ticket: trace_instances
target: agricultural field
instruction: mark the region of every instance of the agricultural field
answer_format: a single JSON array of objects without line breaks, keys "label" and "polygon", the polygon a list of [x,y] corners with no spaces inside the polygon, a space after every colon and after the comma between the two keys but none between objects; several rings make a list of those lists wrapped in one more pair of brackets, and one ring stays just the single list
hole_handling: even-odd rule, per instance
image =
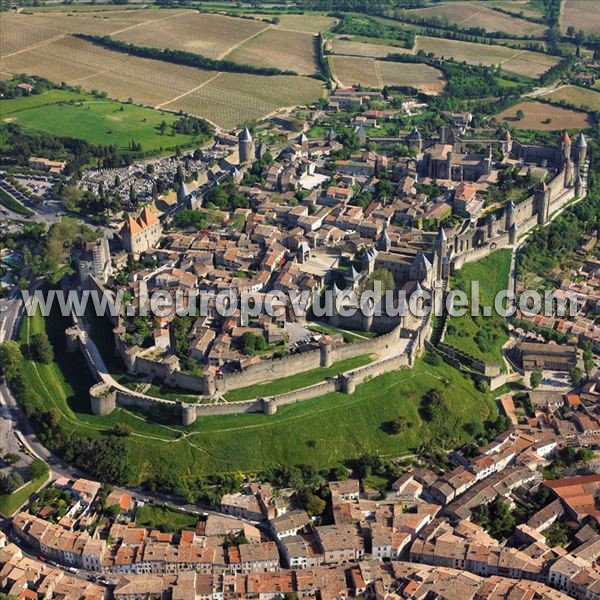
[{"label": "agricultural field", "polygon": [[172,17],[134,27],[113,35],[115,39],[141,46],[176,49],[197,53],[210,58],[221,59],[235,48],[267,28],[268,24],[256,20],[235,18],[222,15],[187,10],[179,12]]},{"label": "agricultural field", "polygon": [[340,56],[332,56],[330,59],[336,79],[346,86],[357,84],[374,88],[381,88],[385,86],[408,86],[416,88],[423,92],[435,95],[443,91],[445,81],[441,72],[430,66],[417,63],[404,63],[380,61],[371,58]]},{"label": "agricultural field", "polygon": [[[502,112],[495,116],[496,120],[506,122],[512,126],[519,129],[533,129],[547,131],[570,129],[583,129],[591,127],[591,121],[587,113],[560,107],[540,102],[522,102]],[[517,113],[520,109],[525,114],[521,120],[517,118]]]},{"label": "agricultural field", "polygon": [[132,139],[141,144],[143,151],[149,152],[172,150],[179,146],[185,146],[194,143],[203,143],[202,139],[181,134],[171,135],[168,129],[165,134],[159,134],[158,127],[163,120],[169,127],[178,118],[171,113],[150,109],[63,90],[51,90],[43,94],[13,99],[0,99],[0,113],[4,122],[13,122],[25,128],[48,133],[53,135],[80,138],[94,144],[105,145],[115,145],[123,150],[127,149]]},{"label": "agricultural field", "polygon": [[594,0],[563,0],[562,4],[561,21],[561,27],[564,31],[570,26],[574,27],[576,31],[582,30],[587,33],[597,35],[600,31],[600,12]]},{"label": "agricultural field", "polygon": [[428,18],[437,17],[464,28],[478,27],[490,32],[504,32],[518,37],[531,36],[542,37],[546,29],[544,25],[533,23],[522,18],[514,17],[492,9],[480,3],[470,2],[450,2],[437,4],[433,7],[406,10],[405,14],[418,16],[422,18]]},{"label": "agricultural field", "polygon": [[319,99],[324,93],[323,86],[319,81],[305,77],[283,76],[268,77],[233,73],[223,73],[206,85],[174,102],[164,105],[167,109],[187,112],[195,115],[202,116],[223,127],[230,128],[246,121],[266,116],[278,108],[309,104]]},{"label": "agricultural field", "polygon": [[414,51],[422,50],[426,53],[432,53],[441,57],[451,58],[458,61],[465,61],[471,64],[488,66],[495,65],[501,65],[502,69],[521,75],[537,78],[559,62],[558,58],[540,53],[527,50],[521,50],[495,45],[486,45],[468,42],[423,36],[417,36],[416,44]]},{"label": "agricultural field", "polygon": [[332,42],[331,47],[334,54],[375,58],[384,58],[391,54],[401,54],[410,52],[405,48],[389,45],[352,41],[345,39],[337,39]]},{"label": "agricultural field", "polygon": [[313,74],[318,71],[317,60],[317,39],[312,33],[284,31],[276,29],[268,29],[250,39],[231,52],[225,55],[224,58],[235,62],[259,67],[276,68],[286,71],[291,71],[301,74]]},{"label": "agricultural field", "polygon": [[[277,15],[278,20],[277,29],[314,33],[321,33],[330,30],[337,22],[337,18],[316,14],[296,15],[290,14]],[[254,15],[258,18],[264,18],[268,15]]]},{"label": "agricultural field", "polygon": [[0,37],[2,41],[1,52],[4,56],[27,49],[71,33],[83,33],[97,35],[108,35],[138,27],[151,27],[154,20],[162,22],[164,26],[171,19],[179,15],[190,15],[189,11],[181,10],[148,10],[117,10],[94,13],[54,13],[29,15],[23,14],[4,13],[0,22]]},{"label": "agricultural field", "polygon": [[[479,423],[497,416],[492,394],[479,394],[471,380],[445,364],[435,368],[418,359],[414,368],[391,372],[358,386],[354,395],[335,393],[280,408],[276,415],[250,414],[202,418],[190,427],[158,423],[142,414],[118,409],[109,415],[100,417],[89,413],[88,388],[92,380],[80,353],[65,354],[64,324],[58,314],[45,319],[39,315],[24,318],[20,334],[21,343],[25,343],[37,332],[46,329],[55,350],[56,362],[44,364],[25,359],[22,373],[36,388],[42,408],[59,410],[61,425],[69,431],[77,431],[95,437],[103,435],[118,423],[130,424],[133,433],[127,438],[132,460],[143,477],[159,465],[182,475],[199,475],[218,472],[254,471],[273,464],[290,465],[303,463],[325,468],[366,452],[394,456],[413,450],[424,440],[419,411],[420,399],[433,387],[443,392],[454,420],[453,429],[464,442],[467,438],[463,428],[466,423]],[[386,432],[385,424],[400,415],[411,424],[402,434],[393,436]]]},{"label": "agricultural field", "polygon": [[13,55],[2,61],[2,68],[12,72],[42,76],[55,82],[81,86],[86,91],[105,91],[110,98],[126,101],[130,98],[136,103],[172,110],[182,110],[207,119],[223,127],[231,127],[244,120],[261,118],[281,107],[307,104],[317,100],[323,95],[323,84],[316,80],[303,77],[284,76],[270,77],[211,71],[131,56],[125,53],[109,50],[78,38],[64,37],[46,45]]},{"label": "agricultural field", "polygon": [[541,18],[543,15],[541,4],[535,0],[485,0],[485,5],[491,8],[498,8],[502,10],[510,12],[517,15],[521,14],[526,17],[535,18]]},{"label": "agricultural field", "polygon": [[543,96],[544,98],[556,101],[564,101],[568,103],[588,110],[595,111],[600,110],[600,93],[586,88],[568,85],[559,88]]}]

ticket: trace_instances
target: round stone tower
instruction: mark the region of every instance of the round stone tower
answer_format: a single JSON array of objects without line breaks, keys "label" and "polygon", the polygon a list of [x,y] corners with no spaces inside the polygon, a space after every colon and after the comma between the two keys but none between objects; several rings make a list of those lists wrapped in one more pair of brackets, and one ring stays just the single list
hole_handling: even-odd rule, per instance
[{"label": "round stone tower", "polygon": [[239,138],[239,160],[240,164],[252,162],[255,158],[255,148],[254,141],[250,132],[246,126]]},{"label": "round stone tower", "polygon": [[331,348],[331,342],[327,339],[322,339],[320,342],[320,367],[330,367],[332,363]]},{"label": "round stone tower", "polygon": [[181,421],[182,425],[187,426],[191,425],[195,422],[197,414],[195,404],[189,403],[179,402],[180,409],[181,415]]},{"label": "round stone tower", "polygon": [[92,386],[89,390],[90,405],[92,413],[96,415],[102,416],[110,414],[116,407],[116,390],[113,390],[110,385],[101,382]]}]

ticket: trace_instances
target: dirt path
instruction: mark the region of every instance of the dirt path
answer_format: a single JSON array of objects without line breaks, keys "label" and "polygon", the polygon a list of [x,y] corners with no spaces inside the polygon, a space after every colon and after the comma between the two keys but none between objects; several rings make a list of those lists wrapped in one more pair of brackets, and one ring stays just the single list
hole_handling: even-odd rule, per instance
[{"label": "dirt path", "polygon": [[[67,37],[67,34],[60,34],[47,39],[41,42],[32,45],[20,50],[7,54],[2,55],[2,59],[4,59],[32,50],[43,47],[49,44],[64,38]],[[11,72],[4,68],[3,71]]]},{"label": "dirt path", "polygon": [[249,37],[239,42],[222,53],[215,58],[218,60],[223,60],[230,54],[239,48],[262,34],[269,29],[274,29],[273,25],[266,25],[265,27],[256,33]]},{"label": "dirt path", "polygon": [[187,11],[183,11],[175,14],[168,15],[164,17],[150,21],[144,21],[125,27],[121,29],[110,32],[110,37],[136,28],[142,26],[156,23],[160,22],[181,16],[190,13]]},{"label": "dirt path", "polygon": [[176,101],[196,91],[209,84],[222,75],[222,72],[216,72],[218,73],[206,81],[188,91],[181,94],[167,101],[157,105],[153,108],[159,109],[166,105]]}]

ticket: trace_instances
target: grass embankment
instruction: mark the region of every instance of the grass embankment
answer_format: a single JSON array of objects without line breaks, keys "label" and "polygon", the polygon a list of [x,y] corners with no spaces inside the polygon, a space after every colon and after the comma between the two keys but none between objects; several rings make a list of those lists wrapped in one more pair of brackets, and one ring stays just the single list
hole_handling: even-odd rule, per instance
[{"label": "grass embankment", "polygon": [[34,212],[27,208],[22,204],[11,196],[5,190],[0,188],[0,204],[9,210],[17,214],[28,217],[33,216]]},{"label": "grass embankment", "polygon": [[17,509],[27,501],[31,495],[38,491],[45,483],[48,479],[48,474],[46,474],[39,478],[32,480],[12,494],[6,495],[0,495],[0,514],[6,517],[10,516],[17,511]]},{"label": "grass embankment", "polygon": [[371,358],[368,354],[333,363],[329,368],[317,368],[286,377],[280,378],[270,382],[241,388],[227,392],[224,396],[226,400],[233,402],[271,396],[288,392],[319,383],[340,373],[363,366],[371,362]]},{"label": "grass embankment", "polygon": [[[463,427],[466,423],[480,423],[496,416],[493,394],[480,394],[471,379],[446,365],[433,367],[418,359],[414,368],[390,372],[358,386],[354,395],[335,393],[280,408],[276,415],[246,414],[200,418],[190,427],[166,424],[155,414],[152,418],[118,409],[109,415],[100,417],[90,414],[87,393],[91,378],[80,353],[66,354],[64,338],[65,322],[54,314],[46,320],[39,315],[23,319],[21,342],[25,344],[30,336],[46,327],[57,357],[54,363],[45,366],[26,359],[23,365],[25,375],[36,389],[45,408],[59,410],[62,425],[69,430],[97,436],[105,434],[119,421],[132,426],[132,434],[127,439],[131,449],[131,459],[138,467],[142,479],[159,467],[186,476],[194,476],[220,472],[253,471],[272,465],[311,464],[319,468],[329,467],[367,452],[393,457],[414,450],[422,441],[421,419],[419,412],[421,397],[434,387],[443,393],[452,416],[457,434],[467,440]],[[385,424],[402,415],[410,425],[399,435],[390,435]]]},{"label": "grass embankment", "polygon": [[[506,249],[494,252],[482,260],[464,265],[451,279],[451,288],[461,290],[467,293],[468,301],[467,314],[461,317],[449,317],[447,329],[444,342],[483,361],[495,362],[504,367],[501,348],[508,339],[507,322],[505,318],[497,314],[494,309],[494,300],[498,293],[507,289],[509,278],[511,258],[511,251]],[[471,316],[471,282],[479,282],[479,300],[480,308],[478,316]],[[483,306],[492,306],[492,313],[490,317],[483,316]]]},{"label": "grass embankment", "polygon": [[[189,146],[196,144],[202,145],[205,141],[201,136],[192,136],[179,133],[172,134],[170,126],[178,120],[177,115],[170,113],[66,90],[52,89],[42,94],[12,99],[0,99],[0,111],[5,121],[16,123],[24,128],[44,132],[56,136],[83,139],[93,144],[104,145],[115,145],[121,150],[128,150],[132,140],[141,145],[142,151],[158,153],[179,147]],[[163,133],[159,130],[163,120],[166,125]]]},{"label": "grass embankment", "polygon": [[136,524],[139,526],[166,532],[178,532],[184,529],[194,529],[199,517],[183,512],[179,512],[163,506],[153,506],[146,504],[136,512]]},{"label": "grass embankment", "polygon": [[331,335],[341,334],[345,342],[348,343],[363,341],[377,337],[377,334],[373,332],[353,331],[340,329],[329,325],[320,325],[309,322],[307,325],[309,330],[320,333]]}]

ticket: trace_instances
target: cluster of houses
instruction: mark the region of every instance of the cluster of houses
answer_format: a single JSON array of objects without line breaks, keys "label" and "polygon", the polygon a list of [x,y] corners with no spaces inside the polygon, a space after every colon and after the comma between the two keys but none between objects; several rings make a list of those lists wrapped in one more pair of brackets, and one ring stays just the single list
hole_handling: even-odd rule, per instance
[{"label": "cluster of houses", "polygon": [[[498,176],[506,167],[518,167],[525,173],[536,168],[536,178],[547,179],[566,164],[573,164],[571,142],[545,147],[522,144],[512,140],[508,132],[499,139],[463,139],[473,115],[464,113],[448,115],[452,125],[441,126],[438,133],[424,136],[416,129],[398,136],[396,142],[409,149],[405,156],[395,156],[381,148],[376,151],[366,150],[366,140],[360,139],[360,151],[338,155],[344,148],[344,134],[331,130],[322,138],[308,138],[303,125],[282,147],[268,149],[264,142],[257,144],[247,127],[236,136],[219,133],[216,145],[230,152],[226,171],[251,208],[235,208],[223,213],[224,223],[199,231],[164,229],[168,221],[146,206],[137,217],[129,216],[119,231],[125,257],[112,251],[114,269],[106,259],[106,245],[100,242],[81,260],[82,283],[92,277],[113,288],[124,287],[135,307],[140,301],[139,283],[143,280],[149,291],[165,289],[172,293],[236,291],[237,295],[298,292],[310,300],[300,309],[301,318],[309,310],[313,294],[325,289],[361,291],[373,271],[383,269],[392,273],[396,289],[411,292],[417,285],[430,290],[436,280],[445,279],[450,270],[447,257],[454,242],[436,234],[442,222],[476,222],[484,209],[487,189],[498,182]],[[225,320],[216,317],[213,304],[205,317],[197,320],[189,335],[189,358],[203,367],[244,369],[261,358],[240,353],[240,339],[246,332],[263,337],[273,348],[270,353],[289,351],[280,343],[288,338],[287,325],[299,316],[285,300],[277,316],[264,315],[250,319],[239,311]],[[339,89],[330,99],[330,111],[350,111],[358,136],[393,116],[394,111],[371,108],[373,101],[386,106],[381,93]],[[147,320],[153,336],[143,343],[153,357],[177,354],[171,316]],[[190,193],[182,180],[178,194],[178,204],[202,207],[204,200],[202,193]],[[129,272],[126,286],[114,284],[115,271],[127,263],[127,255],[140,262],[140,268]],[[279,115],[276,125],[281,129],[299,129]],[[585,138],[576,143],[576,157],[585,156]],[[331,323],[361,330],[366,327],[339,321]]]},{"label": "cluster of houses", "polygon": [[[290,592],[302,597],[341,598],[365,594],[379,598],[417,598],[440,592],[443,581],[449,594],[463,586],[467,598],[492,597],[495,589],[529,598],[563,598],[563,593],[581,600],[600,599],[600,574],[595,563],[600,557],[600,535],[596,532],[600,517],[600,475],[590,474],[545,481],[541,473],[561,448],[600,447],[596,383],[593,379],[583,393],[562,395],[550,392],[530,392],[533,415],[519,418],[512,396],[503,396],[499,403],[513,423],[508,430],[474,452],[457,450],[449,455],[455,467],[445,473],[418,466],[405,471],[383,496],[352,478],[327,483],[331,511],[326,521],[309,517],[292,489],[275,491],[269,483],[247,483],[241,492],[223,495],[219,513],[200,518],[194,528],[172,533],[135,526],[136,503],[126,492],[114,491],[101,503],[117,507],[117,516],[102,535],[97,528],[101,485],[92,481],[59,479],[52,485],[70,496],[69,512],[57,516],[52,506],[36,506],[35,515],[24,510],[13,517],[12,533],[32,551],[67,568],[105,574],[119,580],[113,592],[115,598],[185,597],[196,598],[274,598]],[[523,493],[544,489],[548,500],[519,524],[506,542],[496,540],[476,522],[473,511],[501,500],[512,507],[522,503]],[[5,547],[1,555],[7,575],[0,579],[2,589],[9,590],[32,577],[31,566],[13,544],[10,555]],[[544,532],[557,521],[568,522],[572,535],[564,546],[551,546]],[[101,597],[105,590],[95,587],[80,596]],[[37,586],[47,585],[43,570],[34,577]],[[54,585],[69,585],[70,578],[65,573]]]},{"label": "cluster of houses", "polygon": [[597,323],[597,316],[600,309],[600,261],[590,253],[596,243],[596,236],[592,236],[582,244],[579,251],[584,257],[580,267],[562,280],[558,288],[553,292],[557,301],[568,303],[575,299],[577,306],[577,314],[566,318],[541,315],[530,316],[520,313],[519,318],[532,324],[537,329],[553,330],[577,340],[579,342],[589,342],[597,352],[600,347],[600,328]]}]

